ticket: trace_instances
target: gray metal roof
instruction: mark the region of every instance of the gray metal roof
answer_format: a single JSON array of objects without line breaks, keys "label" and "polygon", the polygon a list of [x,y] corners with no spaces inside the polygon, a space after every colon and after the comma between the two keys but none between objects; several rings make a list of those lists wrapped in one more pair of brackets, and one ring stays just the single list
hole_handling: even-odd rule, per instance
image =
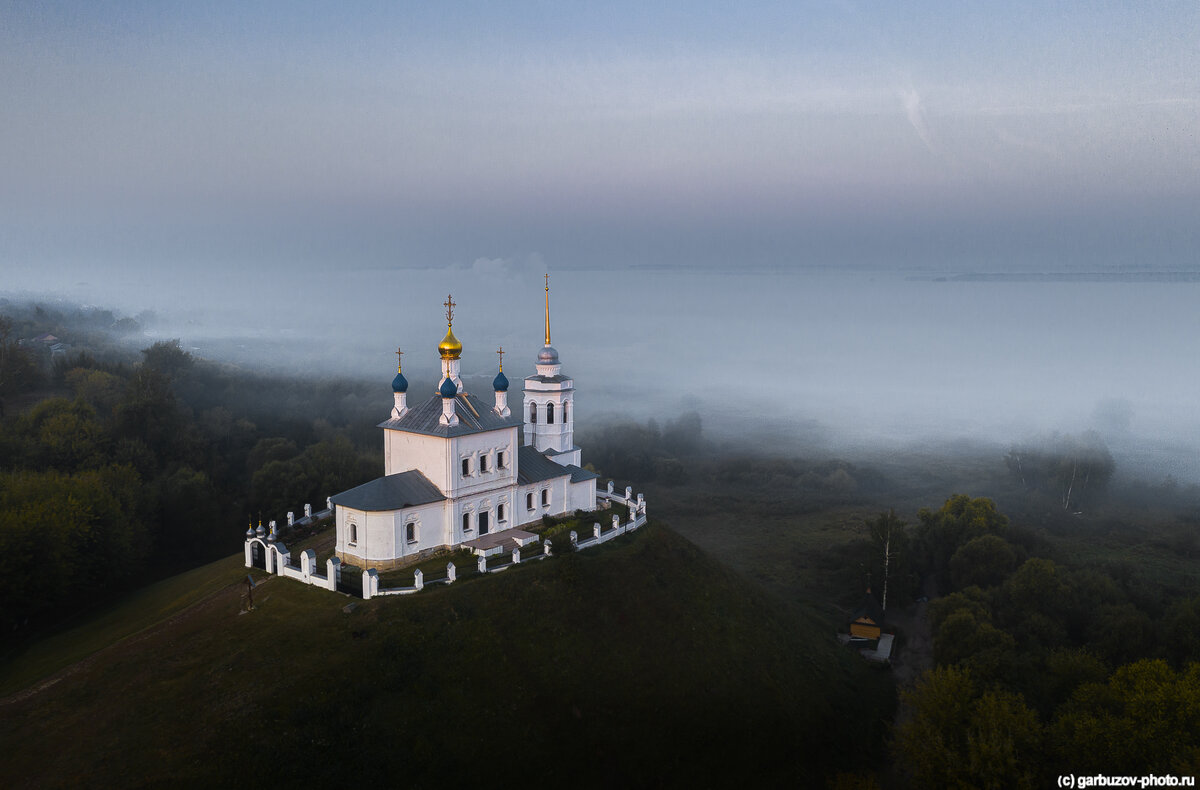
[{"label": "gray metal roof", "polygon": [[415,470],[403,472],[378,478],[370,482],[332,496],[331,501],[337,505],[363,511],[391,511],[445,500],[445,496],[422,472]]},{"label": "gray metal roof", "polygon": [[390,419],[377,425],[382,428],[443,437],[453,437],[523,425],[519,408],[507,417],[501,417],[494,411],[493,404],[485,403],[478,397],[463,393],[456,397],[455,411],[459,421],[457,426],[450,427],[439,424],[442,413],[442,399],[438,394],[411,409],[401,419]]},{"label": "gray metal roof", "polygon": [[570,376],[563,375],[547,376],[538,375],[525,376],[525,381],[534,381],[542,383],[559,383],[571,380]]},{"label": "gray metal roof", "polygon": [[541,482],[571,475],[569,468],[557,463],[530,446],[520,446],[518,450],[518,470],[517,481],[519,485]]},{"label": "gray metal roof", "polygon": [[565,467],[571,474],[571,483],[579,483],[587,480],[600,478],[598,474],[574,465],[568,465]]}]

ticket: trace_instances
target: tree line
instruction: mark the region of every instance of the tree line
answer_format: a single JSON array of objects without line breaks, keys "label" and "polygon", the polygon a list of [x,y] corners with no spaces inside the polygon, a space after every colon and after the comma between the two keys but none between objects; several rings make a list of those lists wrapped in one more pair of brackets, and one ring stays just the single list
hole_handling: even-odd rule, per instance
[{"label": "tree line", "polygon": [[1076,566],[1053,560],[1035,535],[1013,527],[991,500],[955,495],[935,510],[921,510],[917,524],[905,531],[908,559],[919,575],[933,574],[947,594],[929,605],[936,667],[903,696],[911,714],[895,731],[896,760],[918,786],[963,787],[1037,787],[1059,774],[1176,772],[1194,774],[1200,759],[1200,596],[1157,586],[1119,562]]},{"label": "tree line", "polygon": [[6,572],[0,575],[0,628],[19,631],[64,617],[119,591],[237,551],[248,519],[277,520],[311,502],[319,510],[328,495],[362,483],[382,473],[376,435],[368,431],[390,402],[383,381],[378,394],[359,382],[312,382],[265,377],[194,358],[175,341],[153,343],[134,357],[92,335],[83,348],[76,334],[69,359],[48,370],[39,368],[12,339],[14,322],[9,318],[5,371],[33,369],[35,373],[19,380],[7,378],[8,393],[34,405],[0,419],[0,553]]}]

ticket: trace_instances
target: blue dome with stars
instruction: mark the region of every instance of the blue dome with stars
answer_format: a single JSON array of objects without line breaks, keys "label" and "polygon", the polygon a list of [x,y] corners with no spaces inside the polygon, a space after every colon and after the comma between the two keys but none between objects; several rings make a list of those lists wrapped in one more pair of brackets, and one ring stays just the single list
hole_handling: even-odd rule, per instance
[{"label": "blue dome with stars", "polygon": [[493,387],[496,392],[506,392],[509,387],[509,382],[502,369],[495,378],[493,382]]},{"label": "blue dome with stars", "polygon": [[407,380],[399,371],[392,382],[393,393],[406,393],[408,386]]},{"label": "blue dome with stars", "polygon": [[452,398],[456,397],[458,391],[455,382],[450,378],[448,377],[444,379],[439,388],[440,395],[444,398]]}]

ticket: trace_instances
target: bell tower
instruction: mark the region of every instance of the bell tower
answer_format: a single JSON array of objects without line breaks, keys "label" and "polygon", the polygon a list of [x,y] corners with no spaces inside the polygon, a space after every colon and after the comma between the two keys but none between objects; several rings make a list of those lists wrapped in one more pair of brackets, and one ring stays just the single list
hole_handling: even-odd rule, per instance
[{"label": "bell tower", "polygon": [[545,288],[545,342],[536,359],[536,374],[525,378],[523,406],[524,422],[524,445],[533,447],[562,465],[580,465],[581,451],[573,444],[574,392],[573,380],[563,374],[558,351],[551,345],[548,273]]}]

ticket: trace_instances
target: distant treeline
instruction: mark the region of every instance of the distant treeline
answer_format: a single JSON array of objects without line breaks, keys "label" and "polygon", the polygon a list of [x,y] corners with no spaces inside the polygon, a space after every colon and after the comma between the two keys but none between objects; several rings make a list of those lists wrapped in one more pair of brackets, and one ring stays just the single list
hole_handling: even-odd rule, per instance
[{"label": "distant treeline", "polygon": [[[248,519],[279,520],[308,503],[323,508],[325,496],[372,479],[382,471],[372,426],[385,415],[390,401],[386,390],[351,381],[312,381],[267,377],[193,358],[174,341],[159,342],[133,353],[85,320],[77,332],[70,320],[81,315],[34,307],[12,310],[16,314],[0,316],[0,391],[10,404],[0,425],[0,555],[6,571],[0,575],[0,618],[5,629],[22,628],[70,614],[119,590],[237,551]],[[42,359],[16,340],[52,330],[70,349],[52,359]]]}]

